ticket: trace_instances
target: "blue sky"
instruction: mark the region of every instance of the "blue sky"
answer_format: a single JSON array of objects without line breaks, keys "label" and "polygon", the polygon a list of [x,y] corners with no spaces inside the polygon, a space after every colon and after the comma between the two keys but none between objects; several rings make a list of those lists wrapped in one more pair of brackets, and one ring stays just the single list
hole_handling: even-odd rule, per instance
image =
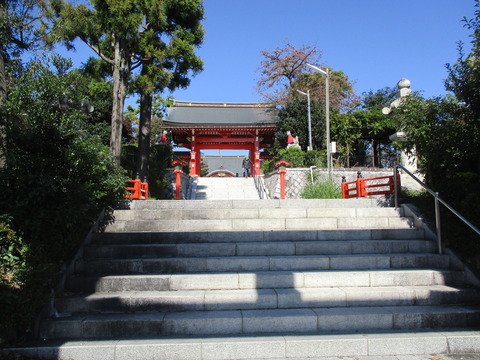
[{"label": "blue sky", "polygon": [[[443,80],[447,75],[445,63],[454,63],[458,59],[457,42],[463,41],[466,51],[470,49],[470,30],[464,27],[463,17],[473,18],[475,0],[204,0],[205,14],[204,27],[206,31],[204,42],[197,52],[204,62],[204,71],[193,78],[189,88],[175,91],[173,95],[177,100],[217,102],[253,102],[262,101],[255,88],[260,76],[259,68],[262,58],[260,52],[264,50],[272,50],[279,46],[287,39],[295,46],[312,45],[322,52],[321,64],[344,72],[354,83],[355,92],[359,95],[366,91],[380,89],[386,86],[394,87],[401,78],[407,78],[411,81],[413,90],[422,90],[427,97],[445,94]],[[77,66],[94,54],[88,47],[77,42],[77,51],[63,54],[72,58]]]},{"label": "blue sky", "polygon": [[204,61],[204,71],[192,79],[190,87],[185,90],[177,90],[172,94],[176,99],[191,101],[232,102],[253,102],[261,100],[255,89],[260,74],[257,70],[261,61],[260,50],[271,50],[281,45],[286,38],[297,47],[303,44],[313,45],[323,52],[322,60],[325,65],[345,73],[353,80],[356,93],[360,95],[365,91],[396,86],[398,80],[405,77],[411,81],[413,90],[422,90],[427,97],[445,94],[443,80],[447,75],[445,64],[455,62],[458,56],[457,42],[462,41],[470,48],[469,30],[464,27],[462,17],[473,18],[475,9],[473,0],[272,0],[204,0],[206,36],[198,54]]},{"label": "blue sky", "polygon": [[[260,52],[264,50],[272,50],[288,39],[294,46],[312,45],[322,52],[321,64],[344,72],[354,83],[355,92],[359,95],[370,90],[377,90],[387,86],[394,87],[401,78],[408,78],[412,84],[412,90],[421,90],[426,98],[445,94],[443,80],[447,75],[445,63],[454,63],[458,59],[457,42],[463,41],[466,51],[470,50],[470,30],[464,27],[463,17],[473,18],[475,0],[204,0],[206,37],[197,54],[204,60],[204,71],[191,80],[191,84],[187,89],[174,91],[173,95],[177,100],[215,102],[254,102],[262,101],[255,88],[261,72],[257,71],[262,59]],[[67,53],[78,67],[89,56],[94,56],[91,50],[79,44],[77,53]],[[134,104],[134,99],[127,99],[127,104]]]}]

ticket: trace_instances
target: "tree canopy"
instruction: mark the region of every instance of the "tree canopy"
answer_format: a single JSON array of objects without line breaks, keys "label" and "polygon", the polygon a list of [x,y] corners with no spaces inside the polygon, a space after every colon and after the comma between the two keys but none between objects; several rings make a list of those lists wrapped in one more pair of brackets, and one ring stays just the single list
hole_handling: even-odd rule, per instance
[{"label": "tree canopy", "polygon": [[322,54],[313,45],[302,45],[298,48],[287,40],[284,40],[283,47],[278,47],[270,51],[267,50],[261,51],[262,59],[260,66],[256,71],[260,71],[261,77],[257,82],[257,90],[264,98],[267,102],[280,103],[284,103],[290,94],[294,83],[307,69],[307,63],[317,64],[320,60]]},{"label": "tree canopy", "polygon": [[[53,29],[49,35],[49,43],[62,42],[69,48],[74,47],[74,39],[79,39],[89,46],[99,57],[111,66],[113,89],[110,147],[118,164],[121,150],[123,112],[125,97],[130,85],[145,97],[141,103],[141,143],[148,144],[149,128],[149,119],[151,115],[151,96],[154,92],[188,85],[188,75],[190,71],[197,72],[202,69],[202,62],[194,53],[194,48],[202,43],[204,30],[200,22],[203,18],[203,6],[201,0],[170,0],[158,1],[136,0],[120,0],[114,1],[92,0],[90,7],[85,4],[73,5],[65,0],[50,0],[49,18]],[[141,69],[139,74],[132,73],[137,67]]]},{"label": "tree canopy", "polygon": [[31,49],[34,45],[38,45],[40,19],[44,5],[44,0],[4,0],[0,2],[0,106],[4,100],[7,90],[5,67],[8,62],[17,59],[20,54],[25,51]]},{"label": "tree canopy", "polygon": [[[311,100],[312,138],[314,148],[319,150],[326,149],[325,131],[326,113],[325,109],[326,101],[326,76],[310,68],[307,63],[317,65],[321,57],[321,52],[314,47],[309,45],[296,46],[285,40],[283,47],[278,47],[272,51],[261,51],[263,58],[259,69],[262,76],[258,83],[258,89],[265,99],[278,105],[279,109],[278,138],[280,146],[286,146],[286,131],[290,131],[299,137],[300,146],[306,151],[308,140],[308,123],[307,100],[305,96],[299,95],[298,91],[304,92],[309,91]],[[352,82],[344,72],[322,66],[329,72],[329,102],[331,130],[331,140],[337,142],[337,160],[345,162],[349,165],[351,155],[361,158],[360,163],[364,164],[369,142],[373,153],[372,165],[379,165],[379,161],[375,159],[382,143],[390,143],[388,136],[394,132],[392,121],[381,113],[381,108],[391,102],[396,95],[394,90],[387,88],[365,94],[362,98],[355,94]]]}]

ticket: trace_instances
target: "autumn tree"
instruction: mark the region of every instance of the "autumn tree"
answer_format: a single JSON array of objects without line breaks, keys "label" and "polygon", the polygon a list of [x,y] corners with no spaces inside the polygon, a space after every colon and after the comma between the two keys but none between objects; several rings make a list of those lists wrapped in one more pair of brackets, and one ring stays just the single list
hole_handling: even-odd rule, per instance
[{"label": "autumn tree", "polygon": [[283,47],[278,47],[271,51],[266,50],[261,51],[262,59],[260,66],[256,71],[260,71],[261,77],[257,83],[257,90],[267,102],[280,103],[285,103],[293,87],[294,82],[308,69],[307,63],[318,64],[322,55],[314,46],[308,45],[301,45],[301,47],[297,47],[289,42],[288,40],[284,40]]},{"label": "autumn tree", "polygon": [[[271,51],[261,51],[262,59],[258,70],[262,76],[257,82],[257,91],[261,94],[265,101],[283,105],[298,98],[295,90],[310,91],[312,99],[316,100],[319,104],[325,104],[325,77],[306,65],[311,64],[322,67],[326,67],[320,64],[321,52],[313,45],[302,45],[298,48],[285,39],[283,47],[278,47]],[[359,99],[355,95],[352,82],[344,72],[329,68],[330,80],[330,106],[332,110],[342,111],[356,103]]]}]

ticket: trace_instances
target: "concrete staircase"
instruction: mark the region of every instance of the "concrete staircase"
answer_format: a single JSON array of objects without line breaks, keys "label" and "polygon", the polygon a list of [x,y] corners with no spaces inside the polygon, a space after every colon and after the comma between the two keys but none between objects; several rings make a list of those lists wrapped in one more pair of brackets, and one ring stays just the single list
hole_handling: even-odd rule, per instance
[{"label": "concrete staircase", "polygon": [[75,266],[75,273],[67,279],[65,295],[54,300],[59,316],[44,320],[39,327],[42,344],[16,350],[46,358],[103,359],[334,359],[350,356],[392,360],[401,355],[480,353],[480,332],[473,330],[480,325],[479,290],[467,283],[464,270],[453,263],[451,256],[437,254],[435,242],[426,239],[424,229],[415,226],[415,218],[404,216],[404,209],[381,208],[374,199],[343,200],[133,201],[129,210],[117,210],[104,232],[96,234]]},{"label": "concrete staircase", "polygon": [[231,178],[223,177],[199,177],[196,190],[196,200],[248,200],[259,199],[259,195],[256,189],[253,178],[235,177]]}]

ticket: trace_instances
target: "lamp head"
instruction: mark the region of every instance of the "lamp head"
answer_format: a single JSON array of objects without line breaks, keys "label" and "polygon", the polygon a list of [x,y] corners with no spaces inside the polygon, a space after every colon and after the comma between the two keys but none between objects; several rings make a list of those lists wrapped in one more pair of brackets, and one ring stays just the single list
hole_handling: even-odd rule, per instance
[{"label": "lamp head", "polygon": [[313,69],[321,73],[326,76],[328,76],[328,70],[326,71],[322,69],[321,69],[318,67],[307,63],[307,67],[308,66]]}]

